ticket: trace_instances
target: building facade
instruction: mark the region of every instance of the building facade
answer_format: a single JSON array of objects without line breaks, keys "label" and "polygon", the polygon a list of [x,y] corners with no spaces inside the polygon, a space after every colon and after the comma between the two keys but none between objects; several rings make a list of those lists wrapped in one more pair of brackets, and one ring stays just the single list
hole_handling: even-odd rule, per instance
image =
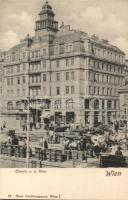
[{"label": "building facade", "polygon": [[123,85],[123,86],[119,88],[118,92],[119,94],[120,110],[120,121],[124,121],[127,122],[127,126],[128,124],[128,60],[125,60],[125,85]]},{"label": "building facade", "polygon": [[35,34],[32,38],[29,35],[18,44],[5,53],[3,66],[4,70],[3,91],[3,97],[4,99],[2,107],[4,108],[2,115],[7,122],[11,124],[16,122],[17,126],[21,126],[26,118],[26,107],[24,99],[30,96],[31,101],[30,102],[31,120],[35,122],[40,122],[42,116],[48,113],[56,123],[63,120],[67,124],[71,122],[87,124],[91,126],[96,125],[99,123],[108,124],[119,114],[119,103],[118,88],[124,84],[125,70],[124,58],[125,54],[117,47],[112,45],[106,40],[100,40],[96,35],[90,36],[86,33],[79,30],[74,30],[70,28],[70,26],[63,23],[58,28],[58,22],[54,19],[55,15],[50,5],[46,2],[43,6],[41,11],[39,14],[39,19],[36,23]]}]

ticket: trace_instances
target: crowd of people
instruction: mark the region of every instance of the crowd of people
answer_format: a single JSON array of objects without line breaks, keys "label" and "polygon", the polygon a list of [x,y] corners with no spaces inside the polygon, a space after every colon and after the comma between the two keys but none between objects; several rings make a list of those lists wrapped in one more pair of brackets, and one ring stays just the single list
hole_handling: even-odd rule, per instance
[{"label": "crowd of people", "polygon": [[[94,157],[96,156],[99,157],[100,153],[109,153],[115,155],[123,155],[122,151],[120,150],[124,150],[128,151],[128,137],[127,133],[121,134],[118,133],[119,129],[118,124],[116,124],[115,129],[114,131],[104,131],[101,133],[99,133],[91,134],[89,130],[86,134],[84,134],[79,137],[73,136],[73,132],[70,132],[70,134],[66,136],[66,134],[62,135],[55,131],[53,128],[48,131],[46,136],[42,136],[41,140],[39,144],[41,147],[42,148],[48,148],[48,144],[61,144],[64,150],[73,150],[82,151],[83,153],[86,152],[89,156]],[[47,142],[47,146],[46,144]]]},{"label": "crowd of people", "polygon": [[[116,155],[123,156],[123,152],[125,149],[128,153],[128,134],[126,133],[120,134],[119,131],[119,123],[115,121],[114,128],[115,129],[105,130],[100,131],[102,132],[97,132],[93,133],[88,129],[85,134],[83,131],[78,131],[80,130],[78,126],[77,127],[72,122],[69,126],[68,133],[67,135],[67,132],[63,132],[63,134],[57,131],[56,127],[51,123],[48,124],[45,128],[45,134],[43,133],[38,144],[41,149],[49,149],[49,144],[53,144],[51,145],[57,144],[61,145],[62,149],[67,150],[74,150],[83,152],[83,155],[85,155],[85,151],[89,157],[98,157],[102,153],[109,153],[113,155]],[[22,140],[19,139],[14,132],[9,132],[7,140],[7,144],[12,145],[19,145],[25,147],[23,148],[27,148],[26,138],[22,138]],[[32,130],[34,126],[30,122],[30,130]],[[6,123],[4,123],[2,127],[6,127]],[[78,133],[77,135],[73,134],[77,132]],[[25,131],[27,127],[24,127]]]}]

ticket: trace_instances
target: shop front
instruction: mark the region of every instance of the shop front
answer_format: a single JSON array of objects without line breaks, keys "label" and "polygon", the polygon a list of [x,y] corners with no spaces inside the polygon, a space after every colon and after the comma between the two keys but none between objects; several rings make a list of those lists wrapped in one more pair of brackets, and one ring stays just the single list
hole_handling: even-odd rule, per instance
[{"label": "shop front", "polygon": [[66,124],[73,123],[75,122],[75,113],[73,112],[66,112]]}]

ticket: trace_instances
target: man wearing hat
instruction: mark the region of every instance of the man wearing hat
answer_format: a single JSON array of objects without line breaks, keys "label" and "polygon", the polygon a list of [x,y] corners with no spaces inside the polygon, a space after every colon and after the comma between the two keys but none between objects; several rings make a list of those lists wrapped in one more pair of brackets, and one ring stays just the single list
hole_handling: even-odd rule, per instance
[{"label": "man wearing hat", "polygon": [[118,146],[116,151],[115,154],[117,156],[123,156],[121,149],[121,148],[122,147]]}]

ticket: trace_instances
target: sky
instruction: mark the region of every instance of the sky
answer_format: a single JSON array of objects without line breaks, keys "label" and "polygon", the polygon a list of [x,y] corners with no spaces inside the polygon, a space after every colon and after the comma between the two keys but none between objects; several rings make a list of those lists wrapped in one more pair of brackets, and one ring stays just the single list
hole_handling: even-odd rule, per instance
[{"label": "sky", "polygon": [[[70,24],[72,29],[80,29],[91,35],[95,34],[100,38],[109,40],[110,43],[117,46],[126,53],[126,58],[128,58],[128,0],[50,0],[48,1],[56,15],[55,18],[61,24],[62,20],[66,25]],[[40,12],[45,0],[0,0],[0,50],[7,50],[16,44],[22,39],[29,33],[32,37],[33,34],[34,36],[35,22],[38,18],[38,13]]]}]

